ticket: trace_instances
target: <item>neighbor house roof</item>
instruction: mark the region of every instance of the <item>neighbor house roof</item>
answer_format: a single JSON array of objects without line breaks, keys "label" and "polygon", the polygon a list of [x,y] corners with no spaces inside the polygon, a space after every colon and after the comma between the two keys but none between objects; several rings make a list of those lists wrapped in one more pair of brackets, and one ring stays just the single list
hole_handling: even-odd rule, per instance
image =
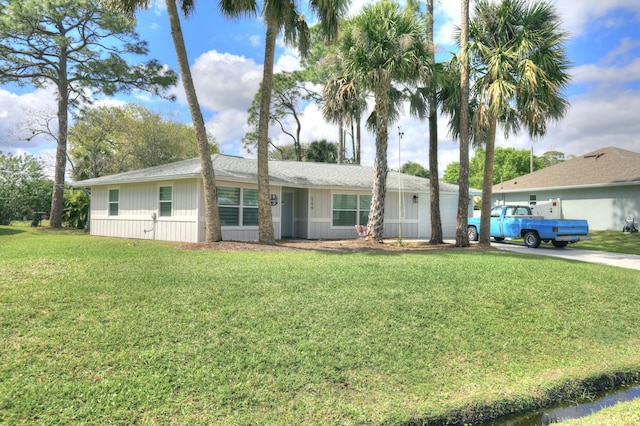
[{"label": "neighbor house roof", "polygon": [[[295,187],[307,187],[371,189],[374,173],[373,167],[348,164],[336,164],[283,161],[269,161],[269,178],[271,184]],[[85,187],[194,178],[201,178],[200,160],[197,158],[174,163],[76,182],[72,186]],[[214,171],[216,180],[252,183],[257,183],[257,160],[219,154],[212,155]],[[430,180],[390,171],[387,177],[387,189],[398,189],[401,183],[403,191],[428,191]],[[440,183],[440,190],[444,192],[458,192],[458,186],[446,183]]]},{"label": "neighbor house roof", "polygon": [[526,190],[538,190],[549,189],[623,185],[640,185],[640,154],[614,147],[607,147],[589,153],[496,185],[492,188],[494,193],[515,192]]}]

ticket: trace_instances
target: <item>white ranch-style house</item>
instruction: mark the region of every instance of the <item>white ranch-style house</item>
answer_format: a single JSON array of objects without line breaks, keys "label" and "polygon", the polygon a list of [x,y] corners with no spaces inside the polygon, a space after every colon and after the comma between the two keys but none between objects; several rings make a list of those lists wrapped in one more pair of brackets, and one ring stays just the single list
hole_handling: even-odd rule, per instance
[{"label": "white ranch-style house", "polygon": [[[92,235],[141,239],[153,239],[186,242],[203,242],[205,237],[205,214],[200,162],[198,158],[150,168],[75,182],[74,187],[91,188],[90,231]],[[356,225],[365,225],[368,217],[373,181],[373,168],[358,165],[276,161],[269,161],[269,171],[275,238],[328,239],[357,238]],[[223,240],[252,241],[258,240],[257,183],[257,160],[217,154],[212,156],[217,188]],[[399,237],[401,231],[402,238],[428,238],[431,232],[429,190],[429,180],[390,171],[387,178],[387,192],[385,202],[385,238]],[[440,199],[443,234],[446,239],[455,235],[458,189],[456,185],[440,183]],[[470,214],[474,205],[470,201]]]}]

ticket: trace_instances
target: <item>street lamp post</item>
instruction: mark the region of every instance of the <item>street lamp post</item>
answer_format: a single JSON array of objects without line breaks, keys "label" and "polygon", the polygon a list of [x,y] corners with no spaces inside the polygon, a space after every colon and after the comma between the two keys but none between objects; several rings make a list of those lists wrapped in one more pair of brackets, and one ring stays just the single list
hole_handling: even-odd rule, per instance
[{"label": "street lamp post", "polygon": [[399,200],[398,205],[398,212],[399,216],[398,219],[399,227],[398,231],[399,239],[402,240],[402,184],[401,161],[401,139],[404,134],[401,130],[400,126],[398,126],[398,162],[399,166],[398,170],[399,174],[399,189],[398,196]]}]

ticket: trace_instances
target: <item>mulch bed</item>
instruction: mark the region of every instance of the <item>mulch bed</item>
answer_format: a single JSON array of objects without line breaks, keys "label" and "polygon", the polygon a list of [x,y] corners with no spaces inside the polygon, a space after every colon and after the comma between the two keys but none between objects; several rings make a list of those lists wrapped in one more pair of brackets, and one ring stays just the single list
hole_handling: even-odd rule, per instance
[{"label": "mulch bed", "polygon": [[481,249],[477,244],[473,244],[469,247],[459,248],[452,243],[432,244],[424,240],[404,240],[400,243],[394,239],[380,243],[363,239],[354,239],[350,240],[278,240],[275,245],[260,244],[256,242],[226,241],[211,243],[192,243],[180,245],[181,250],[208,250],[231,251],[308,251],[331,252],[398,252],[444,250],[474,250]]}]

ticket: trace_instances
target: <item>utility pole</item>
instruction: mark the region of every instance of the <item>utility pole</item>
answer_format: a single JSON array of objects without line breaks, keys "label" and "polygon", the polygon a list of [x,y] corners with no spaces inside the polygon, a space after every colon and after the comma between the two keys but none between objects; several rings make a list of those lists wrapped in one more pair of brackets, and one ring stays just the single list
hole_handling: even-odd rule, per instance
[{"label": "utility pole", "polygon": [[530,154],[530,173],[533,173],[533,157],[534,159],[533,152],[533,142],[531,143]]}]

